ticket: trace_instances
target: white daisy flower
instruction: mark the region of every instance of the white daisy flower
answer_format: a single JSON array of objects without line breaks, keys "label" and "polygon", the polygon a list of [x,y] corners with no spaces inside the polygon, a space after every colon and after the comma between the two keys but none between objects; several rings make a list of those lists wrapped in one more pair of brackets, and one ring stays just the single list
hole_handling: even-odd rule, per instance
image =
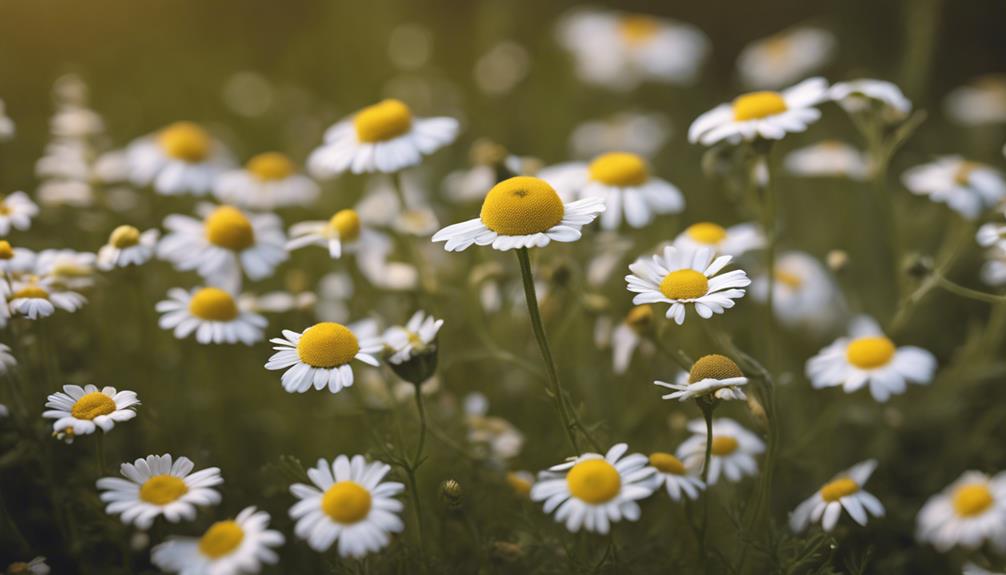
[{"label": "white daisy flower", "polygon": [[323,144],[309,155],[308,165],[311,173],[320,178],[330,178],[348,170],[354,173],[384,172],[393,173],[420,163],[423,156],[429,155],[454,141],[459,129],[458,121],[449,117],[415,118],[407,105],[397,99],[387,99],[360,110],[353,115],[335,124],[326,131]]},{"label": "white daisy flower", "polygon": [[839,177],[852,179],[858,181],[866,180],[870,173],[870,163],[866,154],[853,146],[837,140],[825,140],[812,145],[797,149],[787,154],[783,161],[784,168],[791,174],[803,177]]},{"label": "white daisy flower", "polygon": [[958,123],[973,126],[992,124],[1006,123],[1006,75],[1000,74],[989,74],[977,78],[967,84],[952,91],[945,99],[944,106],[947,115]]},{"label": "white daisy flower", "polygon": [[920,541],[930,543],[939,551],[946,552],[955,546],[973,550],[989,542],[999,554],[1006,552],[1006,473],[1001,472],[992,477],[977,471],[968,471],[940,493],[930,498],[917,515],[917,537]]},{"label": "white daisy flower", "polygon": [[126,150],[131,182],[138,186],[152,185],[157,192],[164,195],[190,194],[201,196],[210,193],[217,177],[232,164],[229,154],[222,144],[216,141],[201,127],[194,122],[175,122],[152,135],[145,136],[131,143]]},{"label": "white daisy flower", "polygon": [[268,322],[263,316],[241,306],[238,298],[224,289],[213,287],[200,287],[187,291],[181,288],[171,288],[168,292],[168,299],[158,302],[155,309],[162,314],[158,324],[162,329],[172,330],[176,338],[184,339],[193,334],[200,344],[232,344],[240,342],[246,345],[252,345],[264,338],[264,330]]},{"label": "white daisy flower", "polygon": [[399,516],[404,505],[395,497],[406,489],[402,483],[383,481],[391,467],[378,461],[368,463],[362,455],[356,455],[351,458],[340,454],[331,464],[322,459],[307,473],[313,485],[293,484],[289,491],[300,500],[290,509],[290,516],[296,521],[295,534],[317,552],[324,553],[338,540],[338,552],[341,557],[359,558],[382,549],[390,543],[390,534],[403,532],[404,524]]},{"label": "white daisy flower", "polygon": [[11,349],[8,345],[0,343],[0,375],[8,373],[11,369],[15,368],[18,364],[16,359],[11,352]]},{"label": "white daisy flower", "polygon": [[705,489],[705,485],[700,478],[689,472],[681,460],[669,453],[656,452],[649,455],[649,464],[658,471],[654,476],[657,487],[664,486],[671,498],[675,501],[679,501],[683,498],[694,500],[698,498],[701,491]]},{"label": "white daisy flower", "polygon": [[1006,249],[1006,223],[996,222],[989,222],[980,226],[976,234],[976,240],[979,245],[983,247],[997,247],[1001,249]]},{"label": "white daisy flower", "polygon": [[289,233],[290,238],[286,245],[287,249],[292,251],[304,247],[313,245],[326,248],[333,259],[340,259],[343,253],[354,253],[359,248],[369,243],[373,243],[378,233],[364,226],[358,213],[351,209],[344,209],[337,212],[327,221],[308,221],[295,224],[290,228]]},{"label": "white daisy flower", "polygon": [[603,200],[606,208],[601,218],[601,227],[606,230],[617,230],[623,219],[632,228],[641,228],[651,223],[655,215],[678,213],[684,209],[684,199],[678,188],[666,181],[651,175],[645,159],[635,154],[626,152],[609,152],[599,156],[589,163],[572,163],[560,164],[540,171],[539,177],[550,183],[562,197],[595,198]]},{"label": "white daisy flower", "polygon": [[251,158],[243,169],[231,170],[220,174],[214,186],[214,194],[221,202],[253,210],[267,211],[294,206],[310,206],[320,195],[320,188],[312,179],[299,173],[296,166],[286,155],[279,152],[265,152]]},{"label": "white daisy flower", "polygon": [[654,157],[669,139],[671,134],[671,122],[665,114],[650,112],[630,112],[617,113],[603,118],[584,122],[575,127],[570,136],[569,146],[573,157],[580,158],[592,158],[611,150],[622,150],[648,158]]},{"label": "white daisy flower", "polygon": [[489,400],[482,393],[474,392],[465,396],[463,404],[464,420],[467,430],[467,440],[477,451],[489,461],[504,467],[507,461],[519,456],[525,443],[525,436],[518,428],[509,421],[501,417],[488,414],[489,408]]},{"label": "white daisy flower", "polygon": [[97,488],[102,491],[100,499],[107,504],[106,513],[120,516],[125,525],[132,524],[142,530],[148,530],[158,516],[164,516],[170,523],[177,523],[180,519],[191,520],[195,518],[197,506],[217,505],[221,499],[220,494],[213,487],[223,483],[219,468],[213,467],[192,473],[195,464],[185,456],[175,459],[169,454],[138,458],[132,463],[122,463],[120,471],[125,478],[107,477],[97,480]]},{"label": "white daisy flower", "polygon": [[781,92],[765,91],[744,94],[699,116],[690,126],[688,136],[690,142],[711,145],[724,141],[734,144],[759,138],[770,140],[781,140],[787,133],[804,132],[807,126],[820,118],[820,111],[813,107],[828,98],[828,84],[823,78],[811,78]]},{"label": "white daisy flower", "polygon": [[[758,437],[731,419],[719,418],[713,421],[713,437],[708,475],[708,485],[715,485],[721,474],[729,481],[734,482],[740,481],[743,477],[756,475],[758,468],[755,456],[763,452],[766,446]],[[707,435],[706,422],[700,418],[689,422],[688,429],[693,435],[682,443],[677,450],[677,457],[682,460],[690,472],[697,475],[701,472],[704,465]]]},{"label": "white daisy flower", "polygon": [[985,209],[994,207],[1006,198],[1006,180],[1001,172],[989,166],[965,160],[959,156],[943,156],[932,162],[911,168],[902,175],[902,182],[913,194],[928,196],[932,201],[944,203],[967,219],[977,219]]},{"label": "white daisy flower", "polygon": [[96,262],[99,269],[106,271],[119,267],[139,266],[150,260],[155,253],[159,236],[159,230],[151,229],[141,233],[137,228],[127,225],[121,225],[114,229],[109,238],[108,243],[101,247],[97,254]]},{"label": "white daisy flower", "polygon": [[766,242],[765,238],[757,224],[747,223],[738,224],[727,228],[711,222],[698,222],[691,225],[678,235],[672,244],[680,250],[696,250],[707,248],[714,250],[714,254],[738,257],[747,252],[763,248]]},{"label": "white daisy flower", "polygon": [[29,229],[33,218],[38,215],[39,210],[37,205],[21,190],[5,196],[0,196],[0,236],[8,236],[12,229],[24,231]]},{"label": "white daisy flower", "polygon": [[905,393],[907,382],[927,385],[932,379],[938,363],[933,354],[921,348],[913,346],[903,346],[899,348],[885,335],[873,319],[865,316],[859,316],[851,324],[849,337],[840,338],[807,361],[806,374],[815,389],[842,386],[846,393],[853,393],[867,384],[874,399],[879,402],[885,402],[890,396]]},{"label": "white daisy flower", "polygon": [[486,195],[479,218],[448,226],[433,235],[432,242],[444,241],[446,251],[461,251],[474,244],[481,246],[490,245],[495,249],[502,251],[513,249],[547,246],[551,241],[572,242],[581,238],[581,228],[591,222],[605,209],[603,200],[596,198],[586,198],[565,204],[551,185],[542,179],[525,176],[518,176],[499,182]]},{"label": "white daisy flower", "polygon": [[274,564],[280,558],[272,548],[284,544],[284,537],[280,532],[268,529],[270,515],[253,507],[246,507],[234,518],[213,523],[200,537],[171,537],[165,542],[153,547],[151,561],[162,570],[183,575],[234,575],[258,573],[263,564]]},{"label": "white daisy flower", "polygon": [[[4,573],[11,575],[49,575],[50,569],[44,556],[38,556],[27,562],[14,562],[8,566]],[[2,126],[0,126],[0,131],[2,131]]]},{"label": "white daisy flower", "polygon": [[[805,329],[817,333],[827,332],[839,325],[845,317],[846,307],[843,296],[829,272],[815,257],[803,252],[787,252],[778,256],[775,262],[773,300],[773,311],[780,324],[792,329]],[[763,274],[754,279],[750,289],[752,297],[758,302],[768,302],[769,278]]]},{"label": "white daisy flower", "polygon": [[735,270],[716,276],[733,259],[728,254],[713,258],[713,251],[707,248],[696,250],[682,250],[672,246],[666,246],[662,254],[653,255],[651,259],[640,258],[628,267],[633,274],[625,276],[628,291],[638,293],[633,299],[633,304],[666,303],[671,304],[665,315],[679,325],[684,324],[687,304],[691,304],[700,317],[707,319],[735,306],[734,300],[745,295],[744,288],[752,283],[743,270]]},{"label": "white daisy flower", "polygon": [[737,65],[742,81],[747,85],[758,88],[777,88],[793,82],[822,67],[830,58],[836,42],[834,36],[829,32],[818,28],[801,26],[790,29],[750,44],[743,49],[738,58]]},{"label": "white daisy flower", "polygon": [[300,333],[283,329],[283,338],[272,338],[275,352],[264,367],[269,370],[286,370],[282,376],[283,387],[289,393],[303,393],[312,388],[318,390],[328,388],[333,394],[353,385],[354,375],[350,364],[354,359],[375,367],[379,364],[376,355],[383,349],[383,343],[376,333],[375,326],[363,325],[354,329],[336,322],[324,322],[313,325]]},{"label": "white daisy flower", "polygon": [[117,422],[123,422],[133,419],[136,415],[135,406],[141,404],[135,392],[127,390],[119,391],[112,387],[99,388],[93,385],[82,387],[75,385],[64,385],[63,391],[49,395],[45,405],[48,409],[43,412],[43,417],[56,420],[53,425],[53,432],[58,438],[65,434],[76,436],[91,434],[99,427],[104,432],[110,431]]},{"label": "white daisy flower", "polygon": [[51,249],[39,252],[33,261],[34,275],[43,277],[52,283],[54,287],[78,290],[90,287],[94,284],[96,255],[89,252],[79,252],[68,249]]},{"label": "white daisy flower", "polygon": [[803,502],[791,513],[789,522],[792,530],[798,533],[802,531],[811,523],[821,521],[823,529],[827,532],[833,531],[843,508],[855,522],[862,526],[867,524],[869,515],[884,517],[885,509],[877,498],[863,489],[866,482],[872,474],[877,465],[877,461],[872,459],[864,461],[841,473],[819,489],[815,494]]},{"label": "white daisy flower", "polygon": [[627,313],[625,319],[612,331],[611,340],[613,370],[615,374],[622,374],[627,371],[632,357],[635,351],[644,341],[642,333],[651,327],[654,313],[651,305],[646,304],[635,306]]},{"label": "white daisy flower", "polygon": [[679,84],[692,84],[697,77],[699,68],[708,50],[709,42],[705,35],[692,25],[668,19],[639,14],[624,13],[593,9],[580,9],[563,16],[557,27],[558,41],[574,56],[577,74],[585,82],[621,91],[631,90],[644,81]]},{"label": "white daisy flower", "polygon": [[232,206],[226,205],[219,206],[203,205],[198,210],[203,217],[203,221],[187,216],[173,214],[166,217],[164,223],[169,232],[158,245],[158,256],[172,262],[176,268],[182,271],[194,270],[210,283],[235,291],[239,291],[242,281],[242,269],[250,280],[260,280],[270,276],[277,265],[287,259],[282,222],[275,214],[247,214]]},{"label": "white daisy flower", "polygon": [[74,312],[86,303],[86,299],[81,295],[73,291],[60,289],[54,286],[51,281],[41,279],[26,282],[22,281],[14,281],[7,296],[10,311],[32,320],[50,316],[58,309],[70,312]]},{"label": "white daisy flower", "polygon": [[674,391],[661,397],[666,400],[673,399],[685,401],[693,398],[710,397],[721,400],[743,400],[747,397],[740,388],[748,383],[748,379],[733,360],[725,356],[717,354],[711,354],[699,358],[693,365],[689,373],[681,372],[674,384],[655,380],[656,385],[674,390]]},{"label": "white daisy flower", "polygon": [[386,330],[383,336],[384,344],[387,350],[387,362],[394,364],[401,364],[410,360],[414,354],[422,352],[436,341],[437,336],[444,320],[435,318],[431,315],[427,315],[424,311],[419,310],[412,315],[405,326],[394,326]]},{"label": "white daisy flower", "polygon": [[858,112],[870,107],[871,101],[880,103],[883,107],[885,117],[896,121],[904,118],[911,112],[912,104],[897,85],[886,81],[871,79],[858,79],[853,81],[835,83],[829,90],[829,97],[838,103],[849,112]]},{"label": "white daisy flower", "polygon": [[564,523],[568,530],[575,533],[584,528],[588,531],[607,535],[611,523],[624,520],[637,521],[642,512],[637,501],[647,498],[656,490],[657,486],[653,479],[656,469],[648,465],[648,458],[644,455],[637,453],[622,457],[628,449],[627,443],[619,443],[610,448],[606,454],[587,453],[539,474],[539,479],[532,488],[530,497],[534,502],[544,501],[543,511],[547,514],[555,513],[555,521]]}]

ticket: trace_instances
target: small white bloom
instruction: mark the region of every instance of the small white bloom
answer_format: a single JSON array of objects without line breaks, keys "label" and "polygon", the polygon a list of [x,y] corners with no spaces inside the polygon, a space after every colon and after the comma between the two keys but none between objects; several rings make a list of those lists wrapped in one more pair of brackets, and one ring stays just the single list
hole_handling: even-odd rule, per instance
[{"label": "small white bloom", "polygon": [[825,140],[812,145],[794,150],[786,156],[783,163],[786,170],[793,175],[805,177],[840,177],[861,181],[867,178],[870,172],[870,166],[869,161],[865,153],[843,142],[835,140]]},{"label": "small white bloom", "polygon": [[699,358],[693,365],[690,372],[681,372],[674,383],[655,381],[656,385],[675,391],[661,397],[666,400],[675,399],[679,401],[703,397],[709,397],[721,400],[745,400],[746,396],[741,388],[749,382],[735,362],[725,356],[717,354],[711,354]]},{"label": "small white bloom", "polygon": [[412,315],[405,326],[393,326],[385,331],[383,337],[385,346],[388,350],[387,361],[393,364],[399,364],[409,361],[413,354],[425,349],[436,341],[437,335],[443,324],[443,319],[437,319],[421,310]]},{"label": "small white bloom", "polygon": [[150,260],[155,253],[159,236],[159,230],[151,229],[141,233],[138,229],[132,226],[122,225],[113,230],[109,238],[108,243],[100,248],[97,255],[96,262],[99,269],[106,271],[119,267],[139,266]]},{"label": "small white bloom", "polygon": [[65,434],[76,436],[91,434],[99,427],[104,433],[110,431],[116,424],[133,419],[136,415],[135,406],[140,404],[135,392],[127,390],[118,391],[113,387],[105,387],[100,389],[93,385],[82,387],[75,385],[64,385],[63,391],[49,395],[45,405],[48,409],[43,412],[43,417],[56,420],[53,425],[53,433],[61,438]]},{"label": "small white bloom", "polygon": [[300,333],[283,329],[283,338],[274,338],[270,340],[276,350],[265,366],[267,370],[286,370],[282,376],[283,387],[289,393],[303,393],[312,388],[319,390],[327,388],[332,394],[353,385],[354,375],[350,364],[354,359],[372,366],[378,366],[377,355],[383,347],[383,343],[376,333],[376,326],[369,322],[362,322],[356,326],[349,327],[335,322],[324,322],[313,325]]},{"label": "small white bloom", "polygon": [[773,36],[754,42],[745,47],[738,57],[737,65],[741,78],[746,85],[756,88],[777,88],[790,83],[822,67],[830,58],[836,42],[834,36],[830,32],[817,28],[800,26],[778,33]]},{"label": "small white bloom", "polygon": [[[713,421],[713,437],[708,474],[708,485],[715,485],[721,474],[729,481],[736,482],[747,476],[752,476],[757,473],[758,467],[755,456],[765,451],[765,445],[758,437],[731,419],[719,418]],[[682,443],[677,450],[677,457],[683,461],[687,469],[698,476],[701,472],[704,464],[707,436],[706,422],[700,418],[689,422],[688,429],[693,435]]]},{"label": "small white bloom", "polygon": [[902,181],[908,190],[915,194],[928,196],[932,201],[944,203],[967,219],[977,219],[985,209],[994,207],[1006,198],[1006,180],[1000,171],[988,166],[965,160],[959,156],[943,156],[932,162],[911,168],[902,175]]},{"label": "small white bloom", "polygon": [[258,573],[262,564],[274,564],[280,559],[272,547],[283,545],[284,537],[280,532],[268,528],[270,515],[253,507],[246,507],[234,518],[213,523],[201,537],[169,537],[167,541],[156,546],[152,549],[151,560],[156,566],[168,572],[184,575],[234,575]]},{"label": "small white bloom", "polygon": [[156,311],[162,314],[158,324],[162,329],[172,330],[176,338],[183,339],[193,334],[200,344],[234,344],[239,342],[247,345],[251,345],[263,339],[267,320],[260,315],[242,307],[238,299],[226,290],[214,287],[200,287],[187,291],[181,288],[171,288],[168,292],[168,299],[157,303]]},{"label": "small white bloom", "polygon": [[738,257],[750,251],[761,249],[765,244],[765,238],[758,225],[751,223],[744,223],[725,228],[715,223],[709,222],[698,222],[689,226],[674,239],[673,245],[680,250],[690,250],[694,251],[706,248],[712,249],[716,255],[728,255],[734,257]]},{"label": "small white bloom", "polygon": [[830,89],[829,94],[830,98],[838,103],[849,112],[858,112],[866,109],[871,101],[878,102],[883,105],[883,118],[895,121],[905,118],[910,112],[913,106],[898,86],[890,82],[872,79],[858,79],[853,81],[835,83]]},{"label": "small white bloom", "polygon": [[705,484],[692,472],[688,471],[683,462],[671,453],[656,452],[649,455],[649,464],[658,471],[654,476],[657,487],[664,486],[671,498],[675,501],[679,501],[683,498],[694,500],[698,498],[701,491],[705,489]]},{"label": "small white bloom", "polygon": [[802,532],[810,523],[821,521],[824,530],[830,532],[836,526],[843,508],[855,522],[862,526],[867,524],[869,515],[882,518],[885,512],[884,507],[876,497],[864,490],[864,486],[876,467],[877,461],[870,459],[862,462],[839,474],[821,488],[812,496],[800,504],[790,515],[790,527],[795,532]]},{"label": "small white bloom", "polygon": [[1006,75],[998,74],[994,75],[990,74],[976,78],[971,82],[952,91],[945,99],[944,106],[947,115],[960,124],[974,126],[1006,123]]},{"label": "small white bloom", "polygon": [[214,194],[221,202],[253,210],[265,211],[294,206],[310,206],[320,195],[320,188],[312,179],[297,172],[297,166],[285,155],[278,152],[265,152],[252,157],[242,169],[231,170],[220,174],[214,185]]},{"label": "small white bloom", "polygon": [[176,122],[151,135],[145,136],[131,143],[126,150],[130,181],[137,186],[152,185],[157,192],[164,195],[190,194],[200,196],[208,194],[212,189],[217,177],[233,163],[227,150],[201,127],[191,122]]},{"label": "small white bloom", "polygon": [[1006,553],[1006,473],[999,473],[992,477],[977,471],[967,471],[957,480],[941,492],[928,500],[917,516],[917,537],[920,541],[931,543],[938,551],[946,552],[956,545],[973,551],[988,542],[999,553]]},{"label": "small white bloom", "polygon": [[[828,332],[839,325],[845,317],[846,305],[842,294],[834,280],[825,267],[814,257],[807,253],[794,251],[780,254],[775,263],[773,299],[773,312],[781,324],[792,329],[805,329],[818,334]],[[763,274],[754,279],[750,289],[752,297],[759,302],[768,302],[769,278]]]},{"label": "small white bloom", "polygon": [[653,158],[669,139],[672,131],[669,118],[663,114],[654,112],[620,112],[609,116],[584,122],[575,127],[570,136],[569,146],[573,156],[577,158],[592,158],[611,150],[622,150],[648,158]]},{"label": "small white bloom", "polygon": [[58,288],[50,281],[42,279],[37,281],[14,281],[7,296],[11,312],[33,320],[50,316],[58,309],[70,312],[74,312],[86,303],[86,299],[81,295],[73,291]]},{"label": "small white bloom", "polygon": [[13,228],[20,231],[29,230],[31,221],[39,212],[38,206],[23,192],[18,191],[4,197],[0,195],[0,237],[8,236]]},{"label": "small white bloom", "polygon": [[8,566],[4,573],[12,575],[18,574],[27,575],[50,575],[50,568],[46,562],[45,556],[38,556],[27,562],[15,562]]},{"label": "small white bloom", "polygon": [[375,232],[362,225],[361,219],[357,212],[351,209],[344,209],[335,213],[329,220],[301,222],[293,225],[288,232],[290,238],[286,244],[286,249],[291,251],[304,247],[314,245],[326,248],[333,259],[339,259],[344,252],[349,253],[355,252],[358,247],[374,240]]}]

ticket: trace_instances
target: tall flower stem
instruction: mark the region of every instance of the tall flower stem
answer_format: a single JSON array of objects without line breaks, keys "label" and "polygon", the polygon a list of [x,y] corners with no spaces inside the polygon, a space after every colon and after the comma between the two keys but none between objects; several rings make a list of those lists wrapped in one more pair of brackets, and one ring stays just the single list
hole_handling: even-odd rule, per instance
[{"label": "tall flower stem", "polygon": [[702,411],[706,425],[706,438],[704,462],[701,477],[704,484],[708,482],[710,462],[711,462],[713,438],[713,416],[714,406],[706,402],[698,402]]}]

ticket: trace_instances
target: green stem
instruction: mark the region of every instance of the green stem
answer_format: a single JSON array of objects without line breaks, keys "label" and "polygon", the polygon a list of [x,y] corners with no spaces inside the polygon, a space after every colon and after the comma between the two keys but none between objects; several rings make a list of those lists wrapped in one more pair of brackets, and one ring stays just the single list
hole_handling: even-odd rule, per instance
[{"label": "green stem", "polygon": [[999,304],[1006,303],[1006,295],[1002,295],[992,294],[963,286],[952,281],[940,274],[933,273],[936,281],[936,285],[950,292],[963,297],[991,304]]},{"label": "green stem", "polygon": [[700,407],[702,411],[706,425],[706,440],[704,461],[701,478],[704,483],[708,482],[709,469],[712,455],[713,433],[713,413],[714,407],[708,403],[700,402]]},{"label": "green stem", "polygon": [[104,432],[100,430],[95,433],[96,439],[96,458],[98,470],[102,476],[106,475],[106,464],[104,440]]},{"label": "green stem", "polygon": [[427,432],[427,422],[425,406],[421,389],[421,385],[414,383],[415,399],[420,421],[420,433],[414,457],[411,465],[417,470],[422,463],[422,458]]}]

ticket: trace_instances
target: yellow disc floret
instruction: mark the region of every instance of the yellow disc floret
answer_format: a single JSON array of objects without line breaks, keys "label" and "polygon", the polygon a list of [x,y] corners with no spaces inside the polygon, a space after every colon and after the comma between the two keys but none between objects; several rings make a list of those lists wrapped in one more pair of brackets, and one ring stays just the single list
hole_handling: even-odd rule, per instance
[{"label": "yellow disc floret", "polygon": [[237,208],[225,205],[217,208],[204,220],[204,227],[207,240],[214,245],[235,251],[241,251],[252,246],[255,241],[254,229],[249,219]]},{"label": "yellow disc floret", "polygon": [[761,119],[785,112],[788,108],[783,96],[777,92],[769,91],[760,91],[742,95],[736,98],[731,105],[735,121],[743,121]]},{"label": "yellow disc floret", "polygon": [[725,356],[717,354],[711,354],[699,358],[693,365],[689,374],[689,383],[694,383],[707,379],[711,379],[722,380],[732,378],[743,377],[743,373],[734,361]]},{"label": "yellow disc floret", "polygon": [[483,203],[480,215],[481,221],[491,230],[501,235],[518,236],[544,232],[560,223],[565,213],[562,201],[552,186],[539,178],[524,176],[518,176],[499,182],[488,193]]},{"label": "yellow disc floret", "polygon": [[821,498],[827,502],[833,502],[837,501],[843,497],[853,494],[859,491],[860,487],[857,482],[849,478],[843,477],[832,481],[823,486],[820,491]]},{"label": "yellow disc floret", "polygon": [[354,117],[353,121],[358,140],[367,143],[387,141],[406,133],[412,128],[412,113],[408,106],[399,100],[395,99],[387,99],[362,109]]},{"label": "yellow disc floret", "polygon": [[575,497],[583,501],[594,504],[604,503],[614,498],[619,493],[621,486],[621,478],[615,467],[603,459],[589,459],[576,464],[570,470],[567,475],[567,485],[571,494]]},{"label": "yellow disc floret", "polygon": [[627,15],[619,19],[618,26],[618,30],[624,40],[630,44],[638,44],[643,43],[651,39],[656,35],[660,28],[659,22],[654,18],[642,15]]},{"label": "yellow disc floret", "polygon": [[954,173],[953,180],[959,186],[966,187],[970,185],[970,179],[973,172],[981,167],[978,163],[970,161],[961,161]]},{"label": "yellow disc floret", "polygon": [[852,365],[861,369],[871,369],[881,367],[889,363],[895,353],[896,349],[892,341],[884,336],[870,336],[856,339],[849,343],[846,352],[847,359]]},{"label": "yellow disc floret", "polygon": [[774,274],[774,278],[776,282],[794,290],[802,287],[804,280],[801,276],[783,269],[777,267]]},{"label": "yellow disc floret", "polygon": [[245,536],[243,529],[233,519],[214,523],[199,540],[198,547],[201,554],[212,559],[216,559],[229,554],[239,547]]},{"label": "yellow disc floret", "polygon": [[322,498],[321,506],[323,511],[334,521],[341,524],[354,524],[367,517],[371,508],[372,498],[370,492],[360,485],[352,481],[340,481],[328,488]]},{"label": "yellow disc floret", "polygon": [[652,467],[663,473],[675,475],[683,475],[687,472],[684,465],[678,458],[671,454],[663,452],[655,452],[649,456],[649,462]]},{"label": "yellow disc floret", "polygon": [[686,230],[687,236],[696,242],[708,245],[717,245],[726,238],[727,232],[723,227],[714,223],[706,222],[700,222],[689,226]]},{"label": "yellow disc floret", "polygon": [[10,296],[9,300],[22,299],[49,299],[49,292],[44,288],[37,284],[30,284],[16,291]]},{"label": "yellow disc floret", "polygon": [[303,332],[297,344],[297,351],[300,358],[303,362],[314,367],[323,368],[330,368],[340,366],[350,362],[359,351],[359,343],[355,335],[346,327],[336,322],[322,322],[314,325]]},{"label": "yellow disc floret", "polygon": [[711,453],[714,455],[721,456],[730,455],[738,449],[739,443],[736,438],[729,436],[714,436],[711,448]]},{"label": "yellow disc floret", "polygon": [[953,492],[952,502],[954,510],[958,516],[965,517],[973,517],[981,514],[991,507],[995,502],[993,495],[986,484],[982,483],[972,483],[960,486]]},{"label": "yellow disc floret", "polygon": [[138,244],[140,239],[140,232],[136,227],[128,225],[121,225],[114,229],[109,238],[109,244],[118,249],[122,249],[134,246]]},{"label": "yellow disc floret", "polygon": [[684,269],[671,272],[664,277],[660,285],[660,290],[663,295],[669,299],[676,300],[686,300],[695,299],[705,295],[708,290],[708,280],[704,274],[692,269]]},{"label": "yellow disc floret", "polygon": [[12,259],[15,255],[12,247],[9,241],[4,240],[0,240],[0,260],[8,260]]},{"label": "yellow disc floret", "polygon": [[99,416],[107,415],[115,411],[116,405],[112,398],[98,391],[85,394],[74,403],[71,409],[71,414],[74,418],[84,420],[92,420]]},{"label": "yellow disc floret", "polygon": [[641,185],[648,180],[648,171],[646,163],[641,157],[635,154],[623,152],[610,152],[597,157],[589,164],[589,175],[592,180],[614,187],[628,187]]},{"label": "yellow disc floret", "polygon": [[177,122],[163,129],[158,136],[158,141],[164,153],[171,158],[190,163],[200,163],[208,157],[212,142],[208,133],[196,124],[191,122]]},{"label": "yellow disc floret", "polygon": [[361,224],[359,216],[355,210],[349,209],[345,209],[339,211],[330,218],[329,225],[339,239],[343,241],[350,242],[354,241],[358,239],[361,231]]},{"label": "yellow disc floret", "polygon": [[204,320],[226,322],[234,320],[239,315],[239,310],[233,297],[227,291],[213,287],[206,287],[198,290],[191,297],[188,307],[190,313],[194,316]]},{"label": "yellow disc floret", "polygon": [[155,475],[144,482],[139,491],[139,498],[144,501],[156,505],[166,505],[180,498],[188,492],[188,487],[182,479],[178,477],[170,475]]},{"label": "yellow disc floret", "polygon": [[285,179],[294,173],[295,167],[289,158],[284,154],[277,152],[267,152],[256,155],[249,160],[246,165],[246,169],[260,181],[276,181]]},{"label": "yellow disc floret", "polygon": [[506,476],[506,480],[510,487],[517,493],[524,496],[529,495],[532,487],[532,483],[517,473],[508,472]]},{"label": "yellow disc floret", "polygon": [[625,323],[637,331],[643,331],[651,325],[653,317],[653,309],[651,305],[647,304],[642,304],[634,307],[629,311],[625,319]]}]

